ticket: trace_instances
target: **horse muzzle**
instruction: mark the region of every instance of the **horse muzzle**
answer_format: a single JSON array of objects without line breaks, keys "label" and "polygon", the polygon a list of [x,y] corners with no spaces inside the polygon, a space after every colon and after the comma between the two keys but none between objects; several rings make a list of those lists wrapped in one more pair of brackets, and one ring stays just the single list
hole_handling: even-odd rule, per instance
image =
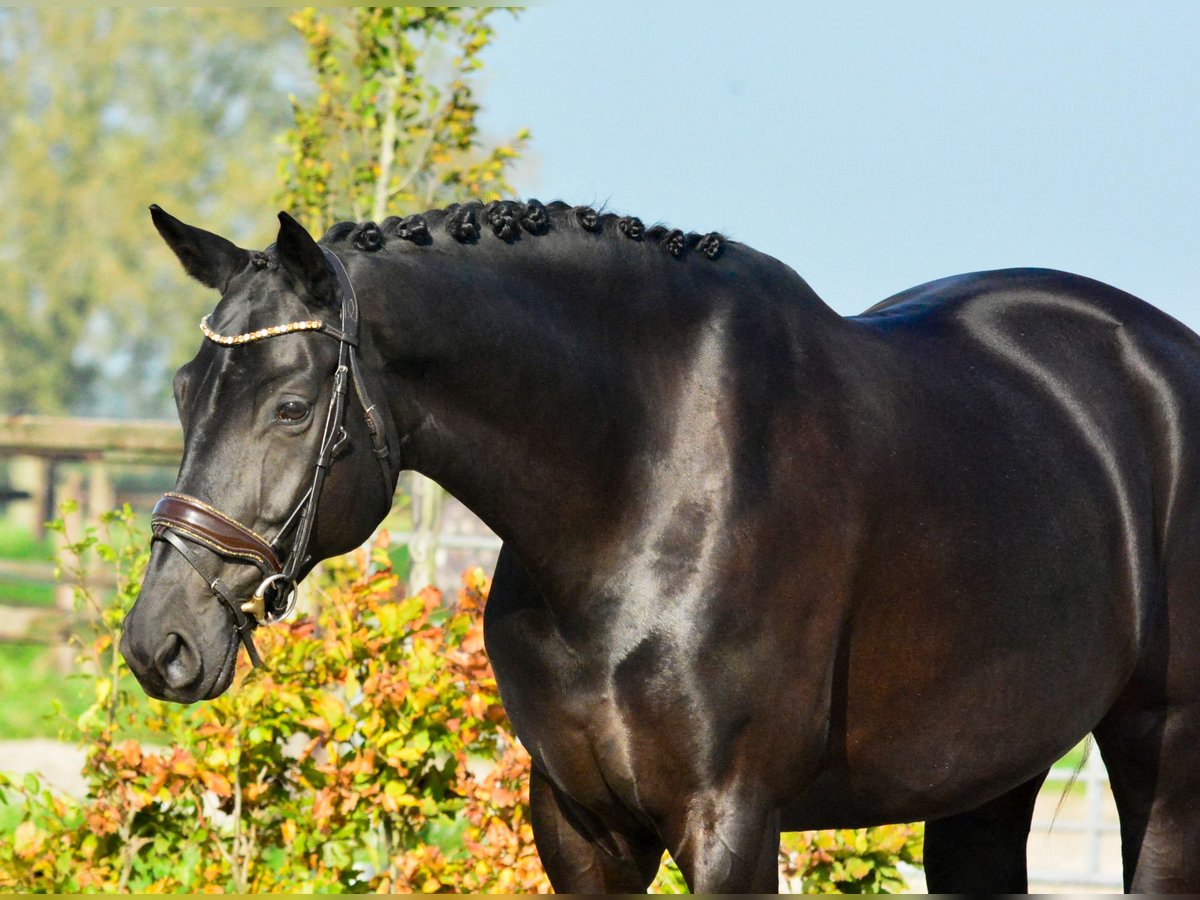
[{"label": "horse muzzle", "polygon": [[[155,539],[165,541],[179,551],[233,615],[235,630],[245,646],[253,664],[261,667],[262,661],[250,635],[254,626],[277,623],[293,610],[296,599],[296,584],[274,546],[252,530],[193,496],[168,491],[156,504],[152,513],[152,531]],[[263,577],[249,600],[241,601],[220,578],[210,571],[208,561],[198,552],[201,546],[222,557],[258,566]]]}]

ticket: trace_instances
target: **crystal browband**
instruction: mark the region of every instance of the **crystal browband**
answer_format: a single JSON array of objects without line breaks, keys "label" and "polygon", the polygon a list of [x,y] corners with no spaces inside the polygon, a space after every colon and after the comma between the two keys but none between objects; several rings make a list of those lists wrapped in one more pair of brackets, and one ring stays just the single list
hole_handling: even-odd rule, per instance
[{"label": "crystal browband", "polygon": [[307,320],[272,326],[249,332],[236,335],[222,335],[212,330],[208,324],[210,316],[206,314],[201,320],[199,324],[200,329],[206,338],[220,345],[231,346],[252,342],[271,337],[301,331],[315,331],[326,330],[325,322],[318,320]]}]

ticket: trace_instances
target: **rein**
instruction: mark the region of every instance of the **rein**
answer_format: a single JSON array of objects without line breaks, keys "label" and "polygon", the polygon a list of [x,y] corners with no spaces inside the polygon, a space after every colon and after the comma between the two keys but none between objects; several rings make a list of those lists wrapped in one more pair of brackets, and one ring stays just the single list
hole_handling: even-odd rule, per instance
[{"label": "rein", "polygon": [[[338,363],[311,485],[273,539],[268,540],[219,510],[188,494],[166,492],[152,510],[153,539],[166,541],[184,557],[233,615],[236,630],[254,666],[264,665],[250,635],[255,626],[275,624],[291,613],[296,601],[297,573],[312,561],[308,549],[326,476],[349,437],[344,426],[348,383],[353,382],[385,485],[384,501],[389,507],[394,488],[385,429],[374,404],[366,393],[359,352],[359,312],[356,294],[340,258],[327,249],[321,248],[339,284],[341,311],[340,328],[317,319],[290,323],[232,336],[221,335],[210,329],[206,315],[199,325],[206,338],[222,346],[235,346],[295,332],[310,331],[328,335],[339,342]],[[249,601],[239,602],[227,585],[214,575],[200,547],[237,562],[255,565],[264,576]],[[294,532],[289,551],[284,554],[283,541]]]}]

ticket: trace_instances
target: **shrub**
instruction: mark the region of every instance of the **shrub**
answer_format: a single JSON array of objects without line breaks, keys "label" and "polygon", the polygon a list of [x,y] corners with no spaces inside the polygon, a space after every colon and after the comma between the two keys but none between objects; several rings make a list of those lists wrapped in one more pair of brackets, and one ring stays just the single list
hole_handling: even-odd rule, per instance
[{"label": "shrub", "polygon": [[[144,537],[135,532],[128,509],[104,518],[102,542],[93,530],[67,548],[77,559],[96,554],[119,571],[119,586],[112,603],[100,604],[86,588],[77,589],[78,603],[96,612],[97,634],[81,647],[96,701],[71,727],[87,751],[85,797],[79,801],[51,794],[31,775],[18,785],[0,777],[0,792],[16,825],[10,841],[0,841],[0,888],[49,891],[460,892],[549,891],[534,847],[528,811],[528,756],[510,732],[483,649],[481,612],[490,582],[480,570],[470,570],[452,604],[430,589],[406,598],[387,562],[385,534],[374,548],[333,564],[332,586],[313,591],[315,611],[304,619],[261,632],[258,640],[270,667],[252,671],[243,661],[233,688],[219,699],[186,707],[148,700],[127,674],[117,648],[124,613],[134,599],[147,554]],[[811,889],[902,889],[893,859],[917,859],[909,831],[811,833],[784,847],[784,874],[804,874]],[[666,862],[656,886],[663,893],[683,890],[678,870]]]},{"label": "shrub", "polygon": [[910,825],[892,825],[869,829],[812,831],[785,834],[780,845],[781,874],[785,882],[800,885],[804,893],[893,893],[906,891],[906,883],[896,863],[904,863],[916,866],[922,864],[923,824]]},{"label": "shrub", "polygon": [[143,537],[132,535],[128,513],[108,517],[104,526],[122,539],[99,542],[94,532],[67,548],[78,557],[94,552],[122,570],[116,601],[102,608],[85,588],[78,591],[80,604],[96,606],[99,632],[83,653],[93,670],[96,701],[75,725],[87,751],[87,795],[80,803],[50,794],[31,777],[7,788],[8,801],[21,808],[21,823],[0,851],[0,886],[59,891],[388,891],[503,891],[548,889],[533,847],[526,803],[527,756],[504,726],[505,720],[483,651],[480,610],[489,584],[480,571],[471,572],[451,609],[434,590],[403,599],[379,549],[370,561],[361,553],[354,577],[319,597],[315,616],[261,633],[259,643],[271,663],[269,671],[252,671],[243,662],[235,688],[217,700],[186,707],[146,700],[126,675],[117,649],[121,619],[134,598],[145,556]]}]

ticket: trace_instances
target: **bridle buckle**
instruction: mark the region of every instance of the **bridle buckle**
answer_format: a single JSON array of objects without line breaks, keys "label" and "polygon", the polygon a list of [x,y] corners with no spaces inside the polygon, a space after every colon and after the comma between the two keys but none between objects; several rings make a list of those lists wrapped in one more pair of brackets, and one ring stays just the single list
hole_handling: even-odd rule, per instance
[{"label": "bridle buckle", "polygon": [[[241,611],[251,615],[261,625],[268,625],[276,623],[284,619],[294,610],[297,600],[297,584],[282,573],[271,575],[263,579],[255,590],[250,600],[241,603]],[[283,609],[277,613],[269,613],[266,608],[266,593],[269,587],[277,581],[283,581],[287,584],[283,589],[287,591],[287,600]]]}]

